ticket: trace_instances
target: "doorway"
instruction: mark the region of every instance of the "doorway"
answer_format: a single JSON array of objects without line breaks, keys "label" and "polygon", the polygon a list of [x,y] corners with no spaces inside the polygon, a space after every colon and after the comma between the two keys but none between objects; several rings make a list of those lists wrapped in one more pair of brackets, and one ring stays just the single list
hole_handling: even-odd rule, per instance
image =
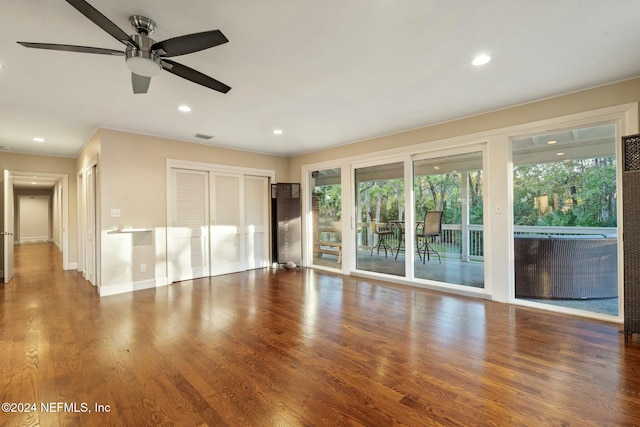
[{"label": "doorway", "polygon": [[0,270],[4,279],[4,283],[8,283],[12,277],[14,244],[16,243],[16,232],[20,223],[16,210],[18,205],[17,198],[19,194],[48,193],[51,199],[51,207],[49,220],[51,229],[49,237],[62,252],[62,269],[67,270],[77,267],[69,262],[68,223],[68,176],[64,174],[37,172],[3,170],[2,179],[2,192],[0,199],[2,220],[0,224],[2,228],[2,249]]}]

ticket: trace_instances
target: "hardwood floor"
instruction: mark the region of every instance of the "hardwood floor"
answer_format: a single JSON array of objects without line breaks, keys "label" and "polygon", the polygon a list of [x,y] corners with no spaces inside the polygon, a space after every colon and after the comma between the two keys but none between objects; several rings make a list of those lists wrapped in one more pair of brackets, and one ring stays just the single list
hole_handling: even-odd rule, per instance
[{"label": "hardwood floor", "polygon": [[158,426],[331,426],[354,425],[541,426],[640,425],[640,339],[636,334],[626,346],[618,325],[502,304],[313,271],[260,270],[179,283],[167,287],[102,298],[77,273],[60,271],[60,254],[49,244],[29,244],[16,247],[15,278],[7,285],[0,285],[0,390],[3,402],[36,404],[35,413],[0,413],[0,425]]}]

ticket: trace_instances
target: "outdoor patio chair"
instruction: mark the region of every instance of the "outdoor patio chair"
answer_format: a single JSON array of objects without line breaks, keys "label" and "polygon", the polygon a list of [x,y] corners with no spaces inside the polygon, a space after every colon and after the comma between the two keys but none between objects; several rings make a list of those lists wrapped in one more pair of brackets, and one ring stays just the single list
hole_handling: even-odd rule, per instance
[{"label": "outdoor patio chair", "polygon": [[425,215],[423,223],[418,223],[416,227],[416,231],[415,235],[416,239],[416,247],[419,257],[424,264],[426,260],[430,260],[430,254],[433,253],[438,256],[439,263],[441,263],[440,254],[433,247],[431,243],[436,236],[441,236],[442,230],[442,221],[443,211],[427,211]]},{"label": "outdoor patio chair", "polygon": [[377,254],[379,254],[380,248],[384,248],[385,254],[385,259],[387,256],[387,250],[390,250],[393,256],[393,250],[389,244],[387,240],[393,233],[393,231],[389,224],[378,223],[370,211],[368,214],[370,218],[371,229],[374,236],[378,235],[378,239],[376,245],[372,245],[371,250],[371,257],[373,254],[373,250],[377,248]]}]

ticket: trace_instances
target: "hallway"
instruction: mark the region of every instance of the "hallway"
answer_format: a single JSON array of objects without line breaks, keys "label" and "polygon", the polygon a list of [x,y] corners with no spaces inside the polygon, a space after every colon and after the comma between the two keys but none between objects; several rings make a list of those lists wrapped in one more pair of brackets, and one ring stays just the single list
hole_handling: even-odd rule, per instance
[{"label": "hallway", "polygon": [[15,277],[8,285],[0,285],[0,394],[17,412],[0,412],[1,426],[30,425],[140,426],[147,425],[206,426],[465,425],[640,425],[640,348],[638,335],[627,345],[615,324],[316,271],[263,269],[179,283],[166,287],[101,298],[79,273],[62,271],[59,250],[49,243],[16,245]]}]

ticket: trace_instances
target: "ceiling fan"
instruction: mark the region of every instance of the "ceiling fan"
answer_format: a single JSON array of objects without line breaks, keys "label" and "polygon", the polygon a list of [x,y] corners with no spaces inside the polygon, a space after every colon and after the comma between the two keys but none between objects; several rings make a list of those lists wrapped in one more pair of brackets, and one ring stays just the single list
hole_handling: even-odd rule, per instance
[{"label": "ceiling fan", "polygon": [[124,56],[128,67],[132,73],[132,84],[134,94],[147,93],[152,76],[156,75],[163,69],[173,74],[193,82],[226,94],[232,88],[223,83],[193,69],[165,58],[188,54],[229,42],[221,31],[217,30],[208,31],[181,36],[157,42],[150,37],[156,27],[155,22],[147,17],[136,15],[130,17],[130,23],[138,34],[128,35],[115,24],[84,0],[65,0],[86,17],[94,23],[126,46],[124,51],[92,47],[56,44],[23,42],[17,42],[24,47],[54,50],[120,56]]}]

